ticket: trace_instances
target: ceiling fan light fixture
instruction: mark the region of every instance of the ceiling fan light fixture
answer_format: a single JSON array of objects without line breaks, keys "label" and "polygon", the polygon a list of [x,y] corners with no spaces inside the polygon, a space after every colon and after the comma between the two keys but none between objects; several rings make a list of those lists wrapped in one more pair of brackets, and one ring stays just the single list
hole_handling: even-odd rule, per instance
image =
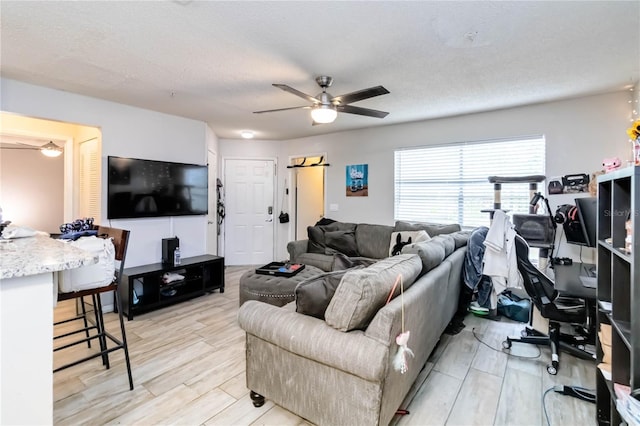
[{"label": "ceiling fan light fixture", "polygon": [[314,122],[324,124],[328,123],[332,123],[336,119],[337,115],[337,111],[333,105],[319,105],[311,110],[311,116]]},{"label": "ceiling fan light fixture", "polygon": [[62,148],[59,147],[51,141],[50,142],[41,147],[40,150],[43,155],[50,157],[57,157],[61,155],[63,151]]}]

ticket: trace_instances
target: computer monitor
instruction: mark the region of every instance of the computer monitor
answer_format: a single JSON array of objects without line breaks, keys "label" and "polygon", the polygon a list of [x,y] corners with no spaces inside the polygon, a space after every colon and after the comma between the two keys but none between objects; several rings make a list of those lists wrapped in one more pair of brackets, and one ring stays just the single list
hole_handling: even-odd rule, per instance
[{"label": "computer monitor", "polygon": [[593,197],[588,197],[584,198],[575,198],[576,211],[575,220],[565,222],[564,226],[566,235],[567,242],[574,244],[591,247],[596,247],[597,243],[597,198]]}]

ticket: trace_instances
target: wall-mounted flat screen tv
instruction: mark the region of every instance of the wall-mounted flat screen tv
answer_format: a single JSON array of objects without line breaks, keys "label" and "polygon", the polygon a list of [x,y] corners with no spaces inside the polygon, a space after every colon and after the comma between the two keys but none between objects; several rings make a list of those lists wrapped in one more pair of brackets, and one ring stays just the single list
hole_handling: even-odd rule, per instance
[{"label": "wall-mounted flat screen tv", "polygon": [[207,166],[199,165],[108,156],[108,196],[107,215],[108,219],[196,215],[203,215],[208,213],[208,171]]}]

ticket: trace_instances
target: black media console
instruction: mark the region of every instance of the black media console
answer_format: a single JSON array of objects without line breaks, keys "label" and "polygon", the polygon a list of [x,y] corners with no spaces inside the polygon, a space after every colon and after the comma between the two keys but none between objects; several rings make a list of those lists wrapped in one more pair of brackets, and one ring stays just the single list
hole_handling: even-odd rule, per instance
[{"label": "black media console", "polygon": [[211,255],[202,255],[183,259],[180,265],[170,266],[159,263],[129,268],[124,269],[123,279],[118,289],[122,302],[123,313],[130,321],[136,315],[154,310],[198,296],[217,289],[224,293],[224,258]]}]

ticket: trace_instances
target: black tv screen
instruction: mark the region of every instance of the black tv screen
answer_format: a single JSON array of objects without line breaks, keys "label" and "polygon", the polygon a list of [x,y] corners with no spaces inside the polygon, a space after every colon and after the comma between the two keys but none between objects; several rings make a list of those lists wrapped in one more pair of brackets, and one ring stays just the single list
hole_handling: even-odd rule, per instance
[{"label": "black tv screen", "polygon": [[208,213],[208,166],[189,164],[108,156],[108,219],[194,215],[203,215]]}]

